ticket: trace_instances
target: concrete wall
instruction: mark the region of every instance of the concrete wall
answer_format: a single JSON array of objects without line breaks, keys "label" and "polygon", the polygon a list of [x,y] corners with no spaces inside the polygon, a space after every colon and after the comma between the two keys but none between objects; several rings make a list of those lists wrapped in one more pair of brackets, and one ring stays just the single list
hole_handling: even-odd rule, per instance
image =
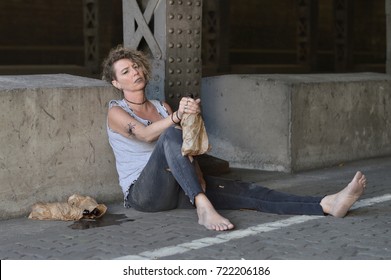
[{"label": "concrete wall", "polygon": [[289,172],[319,168],[348,161],[372,157],[391,155],[391,77],[385,74],[367,73],[352,74],[306,75],[232,75],[204,78],[202,84],[202,103],[205,122],[212,146],[210,154],[229,161],[231,166],[236,167],[284,171]]},{"label": "concrete wall", "polygon": [[201,95],[203,116],[212,147],[210,154],[229,161],[231,166],[272,170],[288,170],[287,164],[290,160],[290,98],[288,85],[267,76],[259,75],[228,75],[222,76],[203,78]]},{"label": "concrete wall", "polygon": [[0,219],[27,214],[30,210],[33,203],[38,202],[65,201],[73,192],[91,196],[102,202],[107,202],[122,199],[115,167],[114,158],[108,143],[105,124],[108,101],[116,96],[113,90],[102,81],[74,76],[61,74],[58,75],[0,76],[0,110],[1,114],[0,149]]}]

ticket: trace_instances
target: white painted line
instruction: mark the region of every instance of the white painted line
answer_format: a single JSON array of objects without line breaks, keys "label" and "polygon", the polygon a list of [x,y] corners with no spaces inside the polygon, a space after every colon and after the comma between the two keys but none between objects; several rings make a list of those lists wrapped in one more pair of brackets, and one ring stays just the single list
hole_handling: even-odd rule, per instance
[{"label": "white painted line", "polygon": [[[130,260],[151,259],[155,259],[185,253],[189,251],[198,249],[227,242],[231,240],[243,238],[266,232],[268,232],[303,223],[312,220],[323,218],[325,216],[306,216],[296,216],[286,219],[254,226],[241,230],[235,230],[216,235],[215,237],[211,237],[203,238],[172,246],[169,246],[154,250],[142,252],[137,255],[129,255],[116,258],[118,260]],[[391,200],[391,194],[387,194],[382,196],[361,200],[355,203],[351,210],[369,206]]]},{"label": "white painted line", "polygon": [[389,201],[391,200],[391,194],[386,194],[382,196],[365,199],[358,201],[352,206],[350,210],[359,209],[357,208],[367,207],[376,204],[384,202]]}]

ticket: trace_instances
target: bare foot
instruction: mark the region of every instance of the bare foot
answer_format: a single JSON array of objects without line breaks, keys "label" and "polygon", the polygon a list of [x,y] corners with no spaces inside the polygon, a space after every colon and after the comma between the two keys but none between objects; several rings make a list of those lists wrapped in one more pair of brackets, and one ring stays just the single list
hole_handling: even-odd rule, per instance
[{"label": "bare foot", "polygon": [[219,214],[217,212],[206,196],[202,193],[197,195],[195,200],[197,209],[198,219],[199,217],[198,223],[203,226],[210,230],[220,231],[224,231],[229,230],[234,228],[234,225],[230,221]]},{"label": "bare foot", "polygon": [[359,198],[363,193],[366,186],[366,178],[359,170],[355,175],[351,182],[342,190],[336,194],[328,195],[322,199],[321,203],[320,203],[322,207],[324,212],[331,215],[335,217],[344,217],[352,206]]}]

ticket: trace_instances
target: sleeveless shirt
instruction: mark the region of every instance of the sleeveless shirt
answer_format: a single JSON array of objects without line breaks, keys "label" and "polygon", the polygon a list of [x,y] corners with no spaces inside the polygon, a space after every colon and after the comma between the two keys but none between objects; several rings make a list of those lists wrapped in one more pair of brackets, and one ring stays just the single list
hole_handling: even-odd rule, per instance
[{"label": "sleeveless shirt", "polygon": [[[147,163],[155,146],[156,142],[148,143],[139,140],[135,138],[131,138],[125,137],[118,133],[117,133],[110,129],[107,121],[107,131],[110,145],[112,148],[116,162],[116,167],[119,178],[119,184],[124,195],[124,199],[126,199],[129,192],[129,189],[136,180]],[[132,109],[131,110],[123,98],[122,100],[111,100],[109,103],[109,109],[114,106],[118,106],[125,110],[132,117],[146,126],[151,125],[150,121],[141,118],[136,115]],[[169,114],[167,110],[159,100],[149,100],[155,107],[162,118],[166,118]]]}]

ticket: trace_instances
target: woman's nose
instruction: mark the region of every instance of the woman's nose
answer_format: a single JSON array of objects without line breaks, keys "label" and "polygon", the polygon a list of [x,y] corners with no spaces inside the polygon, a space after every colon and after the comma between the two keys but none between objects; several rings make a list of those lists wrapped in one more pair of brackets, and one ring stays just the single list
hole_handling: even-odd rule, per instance
[{"label": "woman's nose", "polygon": [[141,69],[136,68],[132,68],[132,74],[134,75],[138,75],[140,70]]}]

